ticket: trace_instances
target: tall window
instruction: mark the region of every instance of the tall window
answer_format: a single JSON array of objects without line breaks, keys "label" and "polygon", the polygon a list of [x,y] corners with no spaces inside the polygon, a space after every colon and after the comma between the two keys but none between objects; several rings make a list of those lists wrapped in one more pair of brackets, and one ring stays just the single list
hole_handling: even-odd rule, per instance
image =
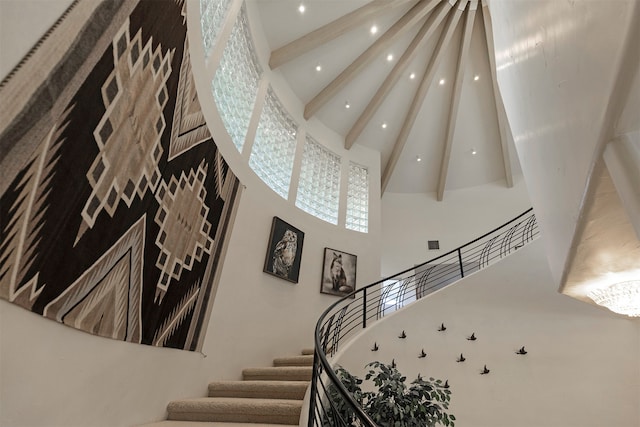
[{"label": "tall window", "polygon": [[261,179],[283,198],[288,199],[288,195],[296,146],[297,125],[284,109],[271,87],[269,87],[258,126],[249,162],[250,166]]},{"label": "tall window", "polygon": [[322,146],[311,137],[307,136],[304,148],[296,202],[297,207],[317,217],[334,224],[338,224],[338,217],[340,182],[340,157]]},{"label": "tall window", "polygon": [[244,143],[249,123],[254,106],[258,88],[258,83],[262,71],[254,52],[246,15],[245,5],[238,16],[231,34],[212,82],[212,90],[216,104],[225,127],[237,149],[241,152]]},{"label": "tall window", "polygon": [[[262,180],[286,201],[295,196],[295,205],[310,214],[337,225],[340,208],[341,189],[342,169],[342,158],[311,137],[305,138],[303,150],[296,150],[298,125],[284,108],[270,85],[258,121],[255,137],[247,146],[249,165]],[[225,22],[236,19],[211,82],[211,91],[221,119],[235,147],[242,153],[251,119],[255,108],[258,89],[263,74],[251,35],[245,2],[236,16],[229,13],[233,0],[200,0],[201,21],[204,51],[207,57],[215,47]],[[349,161],[348,178],[346,201],[346,229],[368,233],[369,176],[367,168]],[[291,180],[296,152],[302,153],[301,166],[297,194],[290,196]]]},{"label": "tall window", "polygon": [[230,0],[201,0],[200,4],[201,16],[201,23],[205,56],[208,57],[213,47],[213,45],[224,21],[225,16],[230,4]]},{"label": "tall window", "polygon": [[367,168],[350,162],[349,169],[349,176],[347,200],[346,228],[357,231],[368,233],[368,210],[369,180]]}]

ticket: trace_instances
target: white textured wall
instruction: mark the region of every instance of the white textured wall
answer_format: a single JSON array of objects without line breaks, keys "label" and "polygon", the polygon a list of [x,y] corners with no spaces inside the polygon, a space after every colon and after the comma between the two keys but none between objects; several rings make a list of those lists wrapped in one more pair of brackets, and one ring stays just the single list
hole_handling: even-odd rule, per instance
[{"label": "white textured wall", "polygon": [[0,80],[4,78],[49,28],[54,24],[57,19],[74,0],[1,0],[0,5]]},{"label": "white textured wall", "polygon": [[204,395],[211,362],[198,353],[169,349],[163,349],[102,338],[56,323],[0,299],[0,427],[81,427],[102,426],[106,427],[129,426],[162,417],[168,399],[197,393]]},{"label": "white textured wall", "polygon": [[[637,49],[637,41],[629,39],[635,17],[640,11],[640,5],[634,0],[607,1],[603,0],[576,1],[540,0],[513,1],[509,0],[491,0],[498,80],[525,179],[543,231],[548,235],[547,252],[553,278],[559,286],[574,233],[591,168],[599,156],[603,146],[613,134],[614,123],[625,104],[630,87],[616,92],[621,65],[632,50]],[[635,117],[624,122],[638,122]]]},{"label": "white textured wall", "polygon": [[[342,349],[336,361],[364,379],[364,364],[377,359],[389,364],[394,357],[399,369],[410,381],[419,374],[449,380],[452,392],[451,412],[457,417],[456,425],[460,427],[603,427],[635,427],[640,425],[640,362],[640,322],[616,316],[605,310],[579,302],[558,293],[546,263],[544,242],[540,238],[501,261],[398,312],[369,328],[351,345]],[[514,352],[526,345],[527,355],[522,357]],[[485,363],[490,371],[490,375],[479,375]],[[464,353],[466,362],[456,363],[459,353]],[[369,351],[375,341],[379,347],[378,353]],[[422,359],[417,357],[423,347],[428,356]],[[443,321],[447,328],[445,332],[436,331]],[[402,330],[406,331],[407,339],[397,339]],[[477,341],[466,339],[474,331]]]},{"label": "white textured wall", "polygon": [[[240,379],[241,368],[251,366],[261,366],[277,356],[298,354],[302,348],[312,348],[315,323],[320,315],[337,297],[320,293],[324,247],[329,247],[358,255],[357,280],[358,287],[374,282],[379,278],[379,238],[341,230],[332,230],[313,222],[321,222],[310,217],[306,222],[302,216],[309,216],[299,211],[283,212],[271,192],[259,189],[248,188],[243,197],[226,260],[210,323],[204,352],[215,360],[209,374],[210,378],[227,379]],[[262,272],[272,218],[275,214],[279,216],[305,232],[300,282],[296,285]]]},{"label": "white textured wall", "polygon": [[[448,191],[443,201],[438,202],[434,194],[385,193],[382,199],[382,274],[386,277],[443,254],[464,244],[507,222],[531,207],[526,186],[521,176],[514,176],[514,188],[506,189],[504,181],[465,189]],[[427,240],[440,240],[440,250],[427,250]]]}]

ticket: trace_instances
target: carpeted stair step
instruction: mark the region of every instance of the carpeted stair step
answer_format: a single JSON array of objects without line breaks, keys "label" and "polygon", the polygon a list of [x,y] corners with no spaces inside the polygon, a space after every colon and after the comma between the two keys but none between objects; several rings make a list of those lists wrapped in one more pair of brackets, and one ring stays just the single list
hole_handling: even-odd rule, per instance
[{"label": "carpeted stair step", "polygon": [[208,421],[242,423],[258,423],[294,425],[298,425],[302,406],[302,400],[268,399],[256,399],[212,397],[206,398],[179,400],[171,402],[167,408],[169,420],[192,421]]},{"label": "carpeted stair step", "polygon": [[249,398],[288,399],[294,399],[302,400],[309,384],[307,381],[281,381],[256,380],[252,381],[221,381],[211,382],[208,387],[209,391],[209,397],[226,397]]},{"label": "carpeted stair step", "polygon": [[145,424],[137,427],[284,427],[284,424],[274,424],[252,423],[238,423],[216,422],[186,421],[166,420],[153,423]]},{"label": "carpeted stair step", "polygon": [[303,350],[301,356],[274,358],[273,367],[243,369],[243,381],[217,381],[209,384],[209,397],[203,398],[175,400],[167,406],[168,420],[146,424],[139,427],[283,427],[287,425],[298,425],[304,397],[312,376],[313,349]]},{"label": "carpeted stair step", "polygon": [[301,353],[303,355],[313,355],[314,353],[314,349],[312,348],[310,349],[303,349]]},{"label": "carpeted stair step", "polygon": [[283,357],[277,358],[273,360],[273,366],[313,366],[313,355],[301,355],[299,356],[287,357]]},{"label": "carpeted stair step", "polygon": [[286,367],[274,367],[252,368],[247,368],[242,371],[243,379],[247,381],[257,380],[260,381],[264,380],[277,381],[310,381],[312,376],[312,366],[288,366]]}]

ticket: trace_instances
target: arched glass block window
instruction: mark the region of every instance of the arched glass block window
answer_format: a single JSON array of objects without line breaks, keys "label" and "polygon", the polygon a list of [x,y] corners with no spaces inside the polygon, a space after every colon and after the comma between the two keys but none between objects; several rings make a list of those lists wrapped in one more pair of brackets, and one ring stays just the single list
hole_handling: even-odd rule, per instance
[{"label": "arched glass block window", "polygon": [[298,186],[298,192],[295,205],[305,211],[321,219],[337,225],[338,217],[341,161],[340,157],[322,146],[311,137],[307,136],[303,152],[302,163]]},{"label": "arched glass block window", "polygon": [[349,229],[362,232],[368,232],[368,212],[369,180],[367,168],[350,162],[349,167],[349,177],[347,199],[346,229]]},{"label": "arched glass block window", "polygon": [[256,57],[249,29],[245,6],[243,5],[226,46],[212,82],[212,92],[222,120],[237,150],[242,151],[249,123],[256,99],[259,81],[262,70]]},{"label": "arched glass block window", "polygon": [[297,125],[285,110],[271,88],[269,86],[258,125],[249,161],[249,165],[259,177],[277,193],[284,198],[288,197],[296,145]]},{"label": "arched glass block window", "polygon": [[[249,26],[246,7],[243,2],[211,82],[211,90],[221,119],[235,147],[242,152],[255,106],[259,85],[263,72],[256,54]],[[288,200],[296,148],[297,124],[283,107],[271,87],[269,87],[258,123],[254,140],[250,142],[249,165],[259,177],[279,195]],[[299,208],[332,224],[338,224],[340,198],[341,158],[308,136],[302,151],[301,167],[295,204]],[[367,168],[350,162],[345,228],[368,233],[368,210],[369,178]],[[214,50],[225,20],[235,19],[229,13],[233,0],[200,0],[201,23],[204,49],[207,56]]]},{"label": "arched glass block window", "polygon": [[222,26],[231,1],[229,0],[201,0],[200,3],[201,19],[201,23],[205,56],[208,57],[212,49],[217,36]]}]

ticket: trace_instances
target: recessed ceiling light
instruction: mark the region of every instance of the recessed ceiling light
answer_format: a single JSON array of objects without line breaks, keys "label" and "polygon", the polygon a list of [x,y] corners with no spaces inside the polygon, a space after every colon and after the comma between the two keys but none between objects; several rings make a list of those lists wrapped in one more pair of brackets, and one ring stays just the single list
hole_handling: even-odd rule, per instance
[{"label": "recessed ceiling light", "polygon": [[319,63],[318,65],[316,65],[315,69],[317,70],[315,71],[319,71],[318,72],[322,70],[322,67]]},{"label": "recessed ceiling light", "polygon": [[439,84],[442,85],[444,85],[446,80],[443,78],[439,80]]},{"label": "recessed ceiling light", "polygon": [[378,27],[375,25],[373,25],[370,29],[371,34],[376,34],[378,31]]},{"label": "recessed ceiling light", "polygon": [[387,60],[388,61],[392,61],[393,59],[393,54],[388,54],[386,58]]},{"label": "recessed ceiling light", "polygon": [[420,156],[418,156],[420,155],[416,156],[416,160],[417,162],[421,162],[421,160],[422,160]]},{"label": "recessed ceiling light", "polygon": [[477,153],[477,151],[474,147],[471,151],[472,156],[473,155],[476,155]]},{"label": "recessed ceiling light", "polygon": [[388,128],[387,127],[387,123],[385,122],[386,123],[382,123],[381,127],[384,129]]},{"label": "recessed ceiling light", "polygon": [[415,73],[412,72],[409,77],[411,79],[415,79]]},{"label": "recessed ceiling light", "polygon": [[350,105],[348,101],[345,103],[345,108],[348,109],[350,108]]},{"label": "recessed ceiling light", "polygon": [[299,13],[301,13],[301,14],[305,12],[306,8],[304,5],[305,4],[300,4],[298,8]]},{"label": "recessed ceiling light", "polygon": [[474,77],[474,81],[478,81],[480,77],[479,75],[475,75]]}]

